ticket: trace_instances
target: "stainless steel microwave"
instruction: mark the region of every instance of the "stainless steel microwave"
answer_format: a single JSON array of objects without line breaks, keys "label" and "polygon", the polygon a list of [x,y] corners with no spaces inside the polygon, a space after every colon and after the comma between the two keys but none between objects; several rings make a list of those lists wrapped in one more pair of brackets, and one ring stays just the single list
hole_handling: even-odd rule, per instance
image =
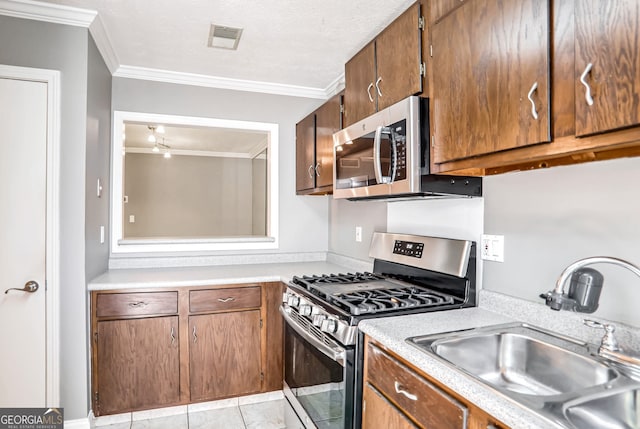
[{"label": "stainless steel microwave", "polygon": [[478,177],[467,177],[430,174],[430,160],[428,99],[412,96],[378,112],[334,134],[334,175],[333,198],[361,199],[365,198],[374,199],[421,196],[445,197],[450,196],[482,196],[482,179]]}]

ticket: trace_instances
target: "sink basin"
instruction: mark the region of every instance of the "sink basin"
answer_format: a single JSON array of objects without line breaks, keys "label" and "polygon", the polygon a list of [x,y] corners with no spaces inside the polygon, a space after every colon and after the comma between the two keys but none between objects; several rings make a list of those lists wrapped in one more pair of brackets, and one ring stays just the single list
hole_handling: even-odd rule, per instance
[{"label": "sink basin", "polygon": [[551,396],[574,392],[609,382],[618,375],[616,371],[589,356],[586,344],[573,340],[549,334],[542,330],[521,324],[509,324],[440,335],[410,338],[409,342],[449,362],[459,369],[502,391],[529,396]]},{"label": "sink basin", "polygon": [[625,390],[603,396],[601,395],[566,407],[565,412],[566,418],[577,428],[637,429],[640,428],[640,388]]}]

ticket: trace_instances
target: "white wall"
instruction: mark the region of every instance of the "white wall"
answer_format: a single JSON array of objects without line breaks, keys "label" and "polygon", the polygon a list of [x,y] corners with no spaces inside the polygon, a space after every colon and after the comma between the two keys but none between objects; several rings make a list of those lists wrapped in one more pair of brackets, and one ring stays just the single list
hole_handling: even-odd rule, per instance
[{"label": "white wall", "polygon": [[[334,253],[365,261],[370,259],[368,255],[371,239],[374,232],[387,232],[387,202],[373,201],[351,201],[343,199],[334,199],[329,196],[330,200],[330,213],[329,222],[330,226],[329,239],[329,250]],[[357,226],[362,227],[362,242],[355,242],[355,230]]]},{"label": "white wall", "polygon": [[[485,231],[489,234],[505,235],[505,263],[484,262],[484,288],[540,303],[539,294],[552,289],[561,271],[573,261],[586,257],[599,255],[620,257],[640,266],[640,158],[628,158],[488,177],[484,180],[485,200]],[[639,326],[640,278],[621,268],[603,264],[592,267],[604,273],[605,279],[599,307],[594,316]]]},{"label": "white wall", "polygon": [[[241,120],[275,123],[279,124],[279,193],[280,197],[279,212],[280,248],[275,251],[259,251],[259,253],[281,253],[324,252],[328,251],[328,201],[326,197],[304,197],[295,195],[295,124],[323,102],[320,100],[181,85],[114,77],[112,103],[115,110]],[[212,254],[255,253],[250,251],[234,252],[211,252]]]}]

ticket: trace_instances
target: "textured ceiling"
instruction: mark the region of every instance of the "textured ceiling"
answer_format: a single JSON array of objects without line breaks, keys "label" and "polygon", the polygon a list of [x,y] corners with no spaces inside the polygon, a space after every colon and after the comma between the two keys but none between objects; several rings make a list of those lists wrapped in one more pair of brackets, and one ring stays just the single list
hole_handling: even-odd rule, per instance
[{"label": "textured ceiling", "polygon": [[[216,77],[291,85],[323,89],[328,88],[344,71],[344,63],[415,0],[182,0],[46,0],[50,3],[96,10],[103,23],[120,65],[198,74]],[[237,52],[206,47],[211,23],[244,29]]]}]

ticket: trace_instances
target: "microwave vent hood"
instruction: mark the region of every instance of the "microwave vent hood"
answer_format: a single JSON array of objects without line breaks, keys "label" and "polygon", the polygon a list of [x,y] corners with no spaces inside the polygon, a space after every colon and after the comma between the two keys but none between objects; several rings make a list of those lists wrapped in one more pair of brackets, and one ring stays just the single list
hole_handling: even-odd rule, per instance
[{"label": "microwave vent hood", "polygon": [[405,99],[341,130],[333,134],[334,146],[334,157],[333,198],[353,200],[389,200],[394,199],[482,197],[482,178],[470,176],[436,175],[430,173],[430,154],[429,99],[413,96]]}]

